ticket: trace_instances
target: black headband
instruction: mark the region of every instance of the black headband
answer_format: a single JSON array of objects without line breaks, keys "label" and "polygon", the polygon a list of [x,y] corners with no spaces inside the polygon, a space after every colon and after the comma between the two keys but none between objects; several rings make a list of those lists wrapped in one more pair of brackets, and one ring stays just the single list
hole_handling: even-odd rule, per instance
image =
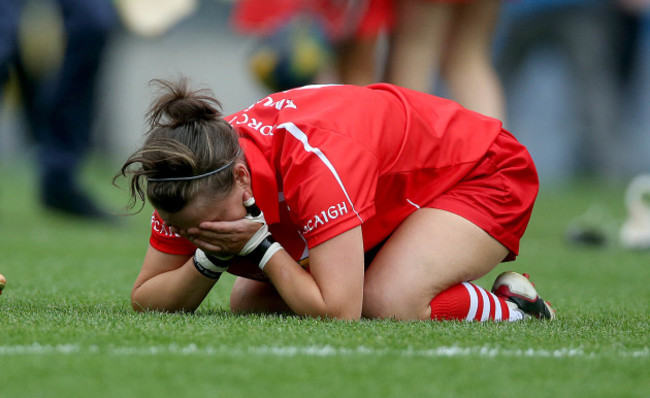
[{"label": "black headband", "polygon": [[147,178],[147,181],[152,182],[180,181],[185,181],[194,180],[206,177],[217,173],[229,167],[235,161],[231,159],[231,161],[224,165],[216,169],[206,173],[198,175],[193,176],[181,177],[155,178]]}]

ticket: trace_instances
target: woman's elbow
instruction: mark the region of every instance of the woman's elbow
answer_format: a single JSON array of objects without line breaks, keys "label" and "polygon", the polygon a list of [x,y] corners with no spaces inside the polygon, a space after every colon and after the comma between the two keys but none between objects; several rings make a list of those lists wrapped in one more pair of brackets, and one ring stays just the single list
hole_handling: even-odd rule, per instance
[{"label": "woman's elbow", "polygon": [[166,311],[160,308],[161,306],[153,302],[151,297],[147,297],[146,292],[141,291],[138,287],[134,287],[134,288],[131,294],[131,303],[132,307],[135,312],[160,311]]},{"label": "woman's elbow", "polygon": [[135,289],[131,296],[131,303],[132,307],[135,312],[158,312],[173,313],[177,312],[186,313],[193,313],[198,307],[198,305],[193,305],[190,303],[183,303],[179,301],[169,301],[156,299],[155,297],[149,297],[143,292],[139,292]]},{"label": "woman's elbow", "polygon": [[145,312],[147,309],[143,306],[137,301],[136,300],[132,300],[131,303],[132,307],[135,312]]},{"label": "woman's elbow", "polygon": [[134,288],[131,294],[131,303],[132,307],[135,312],[144,312],[148,310],[148,308],[147,308],[141,304],[141,299],[139,296],[137,288]]}]

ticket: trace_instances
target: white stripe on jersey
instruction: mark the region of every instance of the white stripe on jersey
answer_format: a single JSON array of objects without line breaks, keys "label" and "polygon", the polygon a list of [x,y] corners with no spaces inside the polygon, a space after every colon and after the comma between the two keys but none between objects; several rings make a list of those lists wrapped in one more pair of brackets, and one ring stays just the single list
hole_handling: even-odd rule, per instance
[{"label": "white stripe on jersey", "polygon": [[286,122],[277,126],[277,129],[283,128],[287,130],[288,132],[302,143],[305,150],[313,153],[323,162],[330,171],[345,195],[352,208],[352,209],[362,223],[364,220],[360,217],[351,200],[338,173],[327,157],[322,152],[319,148],[312,147],[309,143],[307,135],[303,132],[294,124],[290,122]]},{"label": "white stripe on jersey", "polygon": [[327,87],[342,86],[342,84],[310,84],[306,85],[293,88],[283,91],[284,92],[289,92],[295,90],[316,89],[323,88]]},{"label": "white stripe on jersey", "polygon": [[419,209],[422,207],[408,199],[406,199],[407,202],[416,208]]}]

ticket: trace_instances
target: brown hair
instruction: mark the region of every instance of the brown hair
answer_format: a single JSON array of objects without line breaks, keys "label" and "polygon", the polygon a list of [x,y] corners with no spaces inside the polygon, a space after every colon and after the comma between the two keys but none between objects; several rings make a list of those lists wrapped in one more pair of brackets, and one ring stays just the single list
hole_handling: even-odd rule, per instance
[{"label": "brown hair", "polygon": [[[130,179],[130,200],[127,208],[133,209],[139,200],[144,207],[145,195],[154,208],[174,213],[181,210],[201,192],[206,192],[216,197],[224,196],[234,185],[233,165],[242,157],[242,151],[238,141],[238,136],[232,127],[222,118],[220,102],[214,98],[209,90],[190,90],[187,78],[182,77],[176,83],[157,79],[151,83],[159,89],[159,94],[152,104],[147,114],[149,128],[146,134],[146,139],[142,147],[130,156],[114,179],[125,177]],[[206,177],[184,181],[148,181],[144,189],[145,180],[149,179],[198,176],[228,165],[225,169]]]}]

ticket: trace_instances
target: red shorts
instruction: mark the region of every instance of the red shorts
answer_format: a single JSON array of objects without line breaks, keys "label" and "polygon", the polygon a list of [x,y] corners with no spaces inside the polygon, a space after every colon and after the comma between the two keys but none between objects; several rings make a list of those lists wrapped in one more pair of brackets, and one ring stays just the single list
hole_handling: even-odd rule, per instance
[{"label": "red shorts", "polygon": [[525,147],[521,144],[508,132],[504,130],[498,136],[485,155],[468,175],[443,194],[430,202],[426,207],[442,209],[463,217],[481,228],[509,249],[510,253],[504,261],[514,260],[519,251],[519,242],[528,224],[539,188],[538,176],[531,157]]}]

